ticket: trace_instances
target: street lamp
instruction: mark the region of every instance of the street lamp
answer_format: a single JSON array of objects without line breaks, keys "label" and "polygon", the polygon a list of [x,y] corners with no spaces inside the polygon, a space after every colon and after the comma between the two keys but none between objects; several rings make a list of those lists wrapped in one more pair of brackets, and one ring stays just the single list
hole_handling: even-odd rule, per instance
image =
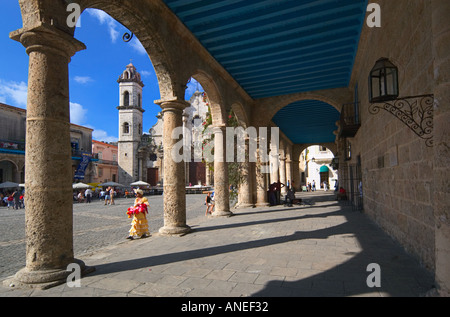
[{"label": "street lamp", "polygon": [[399,95],[398,74],[398,68],[393,64],[386,58],[380,58],[372,69],[370,73],[369,80],[369,99],[370,103],[382,102],[391,101],[397,99]]},{"label": "street lamp", "polygon": [[429,147],[433,147],[433,114],[434,94],[429,94],[399,98],[398,69],[395,65],[390,62],[388,58],[383,57],[376,62],[369,75],[369,113],[376,115],[382,110],[386,111],[402,122],[412,130],[416,135],[425,140],[425,144]]}]

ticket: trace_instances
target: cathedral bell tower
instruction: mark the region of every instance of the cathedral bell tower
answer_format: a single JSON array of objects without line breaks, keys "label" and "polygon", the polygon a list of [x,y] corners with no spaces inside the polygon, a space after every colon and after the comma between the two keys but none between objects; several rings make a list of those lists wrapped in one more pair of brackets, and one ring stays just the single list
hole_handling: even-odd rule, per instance
[{"label": "cathedral bell tower", "polygon": [[138,150],[142,135],[142,131],[143,115],[144,111],[142,107],[142,89],[144,85],[139,74],[134,65],[130,63],[118,79],[120,95],[120,104],[117,108],[119,111],[119,130],[118,153],[118,161],[119,169],[118,182],[126,186],[133,182],[138,180],[139,176],[139,167]]}]

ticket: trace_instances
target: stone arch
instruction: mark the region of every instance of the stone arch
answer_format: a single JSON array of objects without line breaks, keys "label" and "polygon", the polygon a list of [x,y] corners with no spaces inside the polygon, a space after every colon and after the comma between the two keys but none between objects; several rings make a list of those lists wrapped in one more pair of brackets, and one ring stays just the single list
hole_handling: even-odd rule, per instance
[{"label": "stone arch", "polygon": [[293,158],[297,161],[300,161],[300,156],[303,151],[308,148],[308,147],[317,145],[319,146],[323,146],[325,147],[333,153],[334,157],[337,157],[337,151],[338,153],[337,145],[334,143],[313,143],[309,144],[298,144],[295,153],[295,157]]},{"label": "stone arch", "polygon": [[217,84],[215,83],[214,78],[205,72],[198,69],[192,77],[199,82],[205,91],[208,97],[210,105],[211,113],[212,117],[213,125],[226,125],[226,110],[223,104],[223,100],[218,88]]},{"label": "stone arch", "polygon": [[3,159],[2,160],[1,158],[0,163],[3,162],[7,162],[12,164],[16,171],[17,173],[20,170],[19,167],[18,163],[10,159],[6,158]]},{"label": "stone arch", "polygon": [[236,116],[240,126],[244,127],[245,128],[249,127],[249,121],[246,113],[243,107],[240,103],[233,103],[231,108]]},{"label": "stone arch", "polygon": [[80,5],[83,11],[89,8],[99,9],[105,12],[132,32],[138,38],[145,49],[152,63],[158,80],[160,93],[162,101],[176,100],[184,100],[184,90],[180,80],[177,76],[176,63],[171,56],[169,47],[172,43],[162,34],[160,25],[161,20],[158,16],[162,12],[161,4],[157,2],[126,2],[119,0],[80,0]]}]

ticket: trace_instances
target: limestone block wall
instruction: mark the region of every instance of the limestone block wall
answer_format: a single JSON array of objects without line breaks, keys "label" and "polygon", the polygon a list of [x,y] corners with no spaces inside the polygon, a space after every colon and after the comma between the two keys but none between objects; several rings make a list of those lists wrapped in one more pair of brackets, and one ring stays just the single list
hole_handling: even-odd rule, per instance
[{"label": "limestone block wall", "polygon": [[388,112],[381,110],[377,115],[369,114],[368,85],[369,72],[379,58],[386,57],[399,68],[399,81],[400,97],[412,96],[433,93],[433,60],[432,51],[431,8],[430,1],[417,0],[413,1],[404,0],[388,1],[380,0],[382,23],[381,28],[370,28],[365,24],[351,82],[351,90],[357,85],[360,104],[361,127],[356,136],[350,140],[352,147],[352,160],[348,163],[355,164],[357,155],[361,157],[362,176],[364,193],[364,211],[390,235],[398,241],[411,253],[417,256],[425,267],[433,271],[435,267],[434,232],[434,223],[432,194],[433,172],[433,148],[426,146],[425,141],[421,139],[403,123]]}]

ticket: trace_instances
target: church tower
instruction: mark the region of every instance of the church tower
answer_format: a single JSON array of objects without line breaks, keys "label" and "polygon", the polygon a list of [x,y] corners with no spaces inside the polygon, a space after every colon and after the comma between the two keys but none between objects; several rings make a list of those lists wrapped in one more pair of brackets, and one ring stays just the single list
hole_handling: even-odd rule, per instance
[{"label": "church tower", "polygon": [[142,107],[142,90],[144,86],[140,75],[137,71],[134,65],[130,63],[118,79],[120,96],[120,102],[117,108],[119,111],[119,122],[118,161],[119,169],[118,182],[126,186],[135,181],[139,180],[139,166],[138,149],[141,141],[143,125],[143,115],[144,111]]}]

